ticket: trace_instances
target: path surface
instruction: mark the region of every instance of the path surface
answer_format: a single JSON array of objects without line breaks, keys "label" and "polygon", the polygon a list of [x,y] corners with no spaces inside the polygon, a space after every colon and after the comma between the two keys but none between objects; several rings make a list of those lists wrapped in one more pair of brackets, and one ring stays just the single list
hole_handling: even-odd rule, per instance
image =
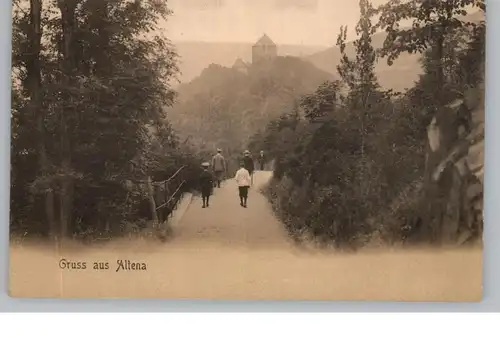
[{"label": "path surface", "polygon": [[234,180],[225,181],[220,188],[214,188],[214,194],[211,198],[209,208],[203,209],[200,198],[195,198],[180,222],[173,227],[176,235],[174,245],[203,246],[214,244],[225,247],[232,246],[251,248],[277,248],[289,247],[288,239],[283,227],[273,214],[270,206],[265,197],[259,191],[271,177],[272,172],[257,172],[254,176],[254,184],[249,191],[248,208],[241,207],[237,187]]},{"label": "path surface", "polygon": [[[270,178],[270,172],[258,172],[255,178],[255,185],[250,191],[247,209],[240,207],[236,187],[233,181],[226,181],[221,189],[216,189],[209,209],[202,209],[200,198],[194,197],[188,207],[181,207],[174,225],[175,236],[170,243],[159,243],[155,241],[123,240],[92,249],[73,248],[63,251],[33,246],[12,246],[11,251],[11,271],[10,295],[23,297],[122,298],[286,299],[299,300],[380,300],[431,301],[477,301],[481,299],[482,265],[482,250],[438,251],[421,250],[410,252],[406,251],[366,252],[354,255],[320,252],[303,252],[289,243],[281,225],[272,214],[269,204],[257,190]],[[116,259],[130,260],[147,263],[147,271],[116,271]],[[61,271],[58,266],[60,258],[87,262],[87,270]],[[92,262],[108,262],[111,269],[104,271],[92,271]]]}]

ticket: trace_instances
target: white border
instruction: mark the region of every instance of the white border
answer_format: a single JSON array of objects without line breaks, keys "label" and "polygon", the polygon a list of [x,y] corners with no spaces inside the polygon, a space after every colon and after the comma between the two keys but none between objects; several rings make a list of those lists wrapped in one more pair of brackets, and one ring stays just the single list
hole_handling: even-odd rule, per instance
[{"label": "white border", "polygon": [[235,338],[278,337],[317,337],[321,336],[332,337],[396,337],[400,338],[445,337],[479,337],[484,338],[500,336],[499,314],[364,314],[312,314],[308,313],[284,314],[238,314],[232,313],[210,314],[171,314],[167,315],[157,314],[99,314],[40,314],[4,315],[0,316],[1,331],[8,337],[58,337],[87,338],[91,335],[106,337],[116,336],[123,337],[227,337]]}]

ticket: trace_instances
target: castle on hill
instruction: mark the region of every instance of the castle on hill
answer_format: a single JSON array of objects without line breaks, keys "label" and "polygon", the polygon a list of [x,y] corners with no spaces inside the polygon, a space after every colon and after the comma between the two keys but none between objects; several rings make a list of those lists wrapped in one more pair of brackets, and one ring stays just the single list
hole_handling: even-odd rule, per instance
[{"label": "castle on hill", "polygon": [[[252,64],[256,64],[265,61],[271,60],[277,57],[277,46],[265,33],[252,47]],[[240,57],[235,62],[232,68],[242,72],[247,73],[249,65],[244,62]]]}]

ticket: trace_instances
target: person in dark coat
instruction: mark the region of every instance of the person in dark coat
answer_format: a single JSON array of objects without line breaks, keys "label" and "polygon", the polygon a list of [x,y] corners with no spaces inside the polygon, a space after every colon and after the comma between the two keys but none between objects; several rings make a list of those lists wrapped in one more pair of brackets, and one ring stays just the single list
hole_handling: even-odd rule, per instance
[{"label": "person in dark coat", "polygon": [[247,150],[245,150],[243,159],[244,167],[249,173],[251,177],[251,183],[253,186],[253,173],[255,168],[253,159],[252,158],[250,155],[250,152]]},{"label": "person in dark coat", "polygon": [[227,172],[225,159],[222,155],[222,151],[221,149],[217,149],[217,154],[213,156],[212,161],[212,168],[215,178],[214,183],[214,187],[215,185],[219,188],[221,187],[221,183],[223,175]]},{"label": "person in dark coat", "polygon": [[204,169],[200,176],[200,185],[203,203],[202,209],[203,208],[209,207],[209,199],[212,192],[213,186],[213,177],[211,173],[210,173],[208,169],[210,165],[208,162],[206,162],[202,164],[203,169]]},{"label": "person in dark coat", "polygon": [[260,170],[263,171],[264,169],[265,162],[264,151],[260,151],[259,158],[258,156],[258,161],[260,166]]}]

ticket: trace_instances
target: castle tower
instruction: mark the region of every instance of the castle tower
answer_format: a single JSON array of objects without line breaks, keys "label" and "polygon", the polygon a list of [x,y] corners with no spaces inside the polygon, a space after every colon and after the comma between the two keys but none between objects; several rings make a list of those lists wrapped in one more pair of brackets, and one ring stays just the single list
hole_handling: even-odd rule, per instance
[{"label": "castle tower", "polygon": [[253,45],[252,50],[252,63],[257,63],[261,61],[273,59],[277,57],[277,47],[275,43],[265,34],[257,41],[257,43]]}]

